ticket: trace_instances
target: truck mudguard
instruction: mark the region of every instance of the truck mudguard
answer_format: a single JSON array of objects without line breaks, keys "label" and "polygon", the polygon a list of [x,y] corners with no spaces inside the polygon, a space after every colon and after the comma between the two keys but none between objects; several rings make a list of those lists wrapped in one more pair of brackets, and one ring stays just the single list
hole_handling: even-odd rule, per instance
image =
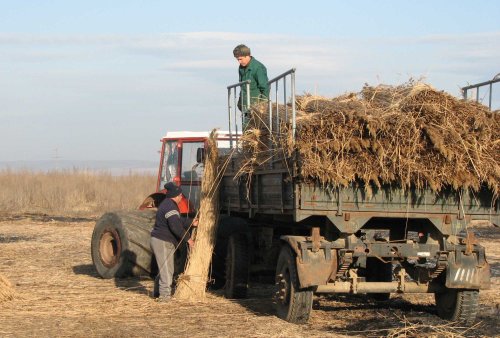
[{"label": "truck mudguard", "polygon": [[281,236],[280,238],[284,245],[289,245],[296,254],[296,264],[300,287],[304,288],[321,285],[326,285],[330,279],[330,277],[336,273],[337,265],[337,250],[331,247],[331,243],[325,240],[320,240],[319,246],[314,246],[309,237],[301,236]]}]

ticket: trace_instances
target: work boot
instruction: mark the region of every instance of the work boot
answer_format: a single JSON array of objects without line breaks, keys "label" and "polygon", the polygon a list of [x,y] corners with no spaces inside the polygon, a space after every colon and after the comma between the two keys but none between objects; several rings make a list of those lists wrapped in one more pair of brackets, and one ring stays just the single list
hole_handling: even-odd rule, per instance
[{"label": "work boot", "polygon": [[170,296],[161,296],[155,299],[157,300],[155,301],[163,303],[164,302],[168,302],[172,300],[172,297]]}]

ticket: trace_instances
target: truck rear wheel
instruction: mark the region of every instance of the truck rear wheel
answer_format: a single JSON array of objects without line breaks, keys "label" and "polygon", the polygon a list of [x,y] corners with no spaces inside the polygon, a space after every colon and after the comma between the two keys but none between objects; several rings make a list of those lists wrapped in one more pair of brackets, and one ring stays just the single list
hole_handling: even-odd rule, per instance
[{"label": "truck rear wheel", "polygon": [[94,266],[101,277],[106,279],[145,274],[150,271],[151,265],[151,252],[148,248],[151,228],[154,224],[154,218],[151,224],[151,212],[146,211],[128,212],[123,212],[112,212],[104,214],[96,223],[92,236],[91,243],[91,254]]},{"label": "truck rear wheel", "polygon": [[296,261],[295,256],[288,245],[282,247],[277,263],[276,276],[276,307],[278,317],[292,323],[301,324],[306,323],[310,316],[312,310],[313,298],[313,291],[310,289],[300,289],[296,267]]},{"label": "truck rear wheel", "polygon": [[246,298],[248,289],[249,269],[249,264],[248,245],[245,233],[234,233],[229,238],[227,247],[225,273],[226,281],[224,290],[226,298],[233,299],[239,299]]},{"label": "truck rear wheel", "polygon": [[454,321],[470,326],[474,323],[479,307],[479,290],[474,290],[447,289],[441,293],[435,293],[435,297],[438,315],[442,318],[447,320]]}]

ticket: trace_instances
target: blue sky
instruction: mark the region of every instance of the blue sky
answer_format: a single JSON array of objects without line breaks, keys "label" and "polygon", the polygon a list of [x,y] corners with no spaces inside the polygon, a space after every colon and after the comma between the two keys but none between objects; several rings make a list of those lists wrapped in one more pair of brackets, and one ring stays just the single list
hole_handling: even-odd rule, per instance
[{"label": "blue sky", "polygon": [[[435,87],[459,96],[459,87],[488,80],[500,71],[500,1],[291,1],[255,1],[247,2],[221,1],[204,2],[130,1],[0,1],[0,161],[50,159],[56,154],[63,159],[103,160],[110,159],[156,160],[160,137],[168,130],[207,130],[218,127],[226,130],[226,86],[237,81],[237,65],[231,51],[239,42],[251,46],[253,55],[267,66],[270,78],[296,66],[298,91],[333,96],[362,89],[363,84],[399,84],[412,78],[422,78]],[[500,86],[495,86],[495,103],[500,95]]]}]

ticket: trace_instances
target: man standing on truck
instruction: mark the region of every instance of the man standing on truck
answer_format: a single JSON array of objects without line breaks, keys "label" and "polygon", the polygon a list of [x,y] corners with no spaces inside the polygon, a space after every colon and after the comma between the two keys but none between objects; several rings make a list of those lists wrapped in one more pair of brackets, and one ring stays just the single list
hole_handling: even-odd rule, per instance
[{"label": "man standing on truck", "polygon": [[164,302],[171,300],[174,269],[174,254],[180,242],[184,241],[184,237],[189,237],[187,241],[190,247],[194,246],[194,241],[190,238],[188,231],[191,225],[196,227],[199,224],[197,218],[191,223],[191,219],[187,218],[181,219],[179,211],[178,204],[182,198],[182,191],[180,187],[169,181],[164,187],[167,189],[166,196],[158,208],[154,227],[151,233],[151,247],[156,259],[158,267],[159,291],[159,296],[158,301]]},{"label": "man standing on truck", "polygon": [[242,86],[238,103],[238,107],[243,114],[243,130],[245,128],[249,118],[248,114],[247,99],[250,94],[250,105],[268,100],[270,91],[268,83],[267,69],[263,64],[253,57],[252,58],[250,48],[243,44],[240,44],[234,48],[233,53],[239,64],[239,82],[250,80],[250,93],[248,94],[246,86]]}]

